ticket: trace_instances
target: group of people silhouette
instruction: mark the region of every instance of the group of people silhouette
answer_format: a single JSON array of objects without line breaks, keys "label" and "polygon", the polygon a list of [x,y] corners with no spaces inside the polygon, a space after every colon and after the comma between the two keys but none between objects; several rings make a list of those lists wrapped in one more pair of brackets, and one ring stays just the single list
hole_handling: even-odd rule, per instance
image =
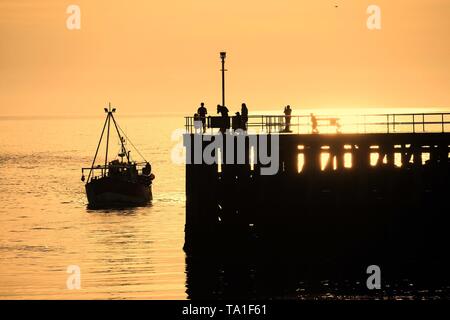
[{"label": "group of people silhouette", "polygon": [[[194,116],[193,115],[195,133],[205,133],[207,128],[207,118],[208,112],[203,101]],[[232,119],[232,129],[236,130],[240,129],[247,132],[248,120],[248,110],[246,103],[242,103],[240,112],[236,112]],[[230,128],[230,124],[229,109],[225,106],[217,105],[217,114],[220,114],[220,124],[212,127],[220,127],[220,132],[224,133],[228,129]],[[284,123],[284,129],[280,132],[291,132],[291,124],[292,110],[289,104],[283,110],[285,120]],[[312,132],[316,134],[319,133],[318,126],[318,118],[311,112],[310,117]],[[336,126],[338,134],[340,131],[339,119],[333,118],[321,120],[329,120],[331,125]]]},{"label": "group of people silhouette", "polygon": [[[242,103],[241,108],[241,112],[236,112],[233,120],[232,126],[234,130],[241,129],[245,131],[247,130],[248,114],[248,109],[245,103]],[[201,131],[206,132],[206,119],[208,113],[204,103],[202,102],[196,113],[194,115],[194,124],[195,132]],[[220,132],[225,132],[229,127],[229,111],[227,107],[221,105],[217,105],[217,114],[220,114],[222,119],[222,124],[220,127]]]}]

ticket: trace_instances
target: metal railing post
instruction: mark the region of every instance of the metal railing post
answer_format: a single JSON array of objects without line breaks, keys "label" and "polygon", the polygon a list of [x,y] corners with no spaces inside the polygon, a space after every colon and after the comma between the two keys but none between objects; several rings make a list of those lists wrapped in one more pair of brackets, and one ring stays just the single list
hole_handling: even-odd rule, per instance
[{"label": "metal railing post", "polygon": [[390,128],[389,123],[389,114],[387,114],[387,132],[388,134],[390,129],[389,126]]},{"label": "metal railing post", "polygon": [[422,122],[423,132],[425,132],[425,114],[422,114]]}]

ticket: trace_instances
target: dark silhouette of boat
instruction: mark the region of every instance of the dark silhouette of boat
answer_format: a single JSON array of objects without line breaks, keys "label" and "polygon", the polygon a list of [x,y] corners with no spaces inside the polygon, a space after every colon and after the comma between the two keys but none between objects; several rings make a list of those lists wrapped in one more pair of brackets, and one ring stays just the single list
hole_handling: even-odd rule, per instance
[{"label": "dark silhouette of boat", "polygon": [[[91,167],[87,168],[82,168],[82,181],[86,181],[85,187],[88,201],[91,208],[142,206],[148,203],[152,200],[152,192],[151,188],[154,177],[150,163],[144,159],[143,163],[131,160],[131,151],[126,149],[126,144],[127,140],[134,146],[121,129],[117,123],[113,115],[117,109],[109,107],[104,109],[107,114],[100,139],[97,148]],[[118,158],[108,162],[108,153],[110,139],[111,123],[119,138],[120,144],[120,150]],[[97,157],[103,138],[106,130],[106,150],[105,161],[103,165],[95,165]],[[84,173],[85,169],[90,171],[86,180]],[[138,154],[143,158],[139,151],[135,148]]]}]

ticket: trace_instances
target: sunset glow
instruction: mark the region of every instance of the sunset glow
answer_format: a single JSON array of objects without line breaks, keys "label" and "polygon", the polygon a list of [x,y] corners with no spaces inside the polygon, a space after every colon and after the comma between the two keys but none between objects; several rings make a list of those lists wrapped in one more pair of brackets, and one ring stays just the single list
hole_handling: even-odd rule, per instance
[{"label": "sunset glow", "polygon": [[99,107],[110,101],[121,108],[123,114],[190,113],[202,100],[211,108],[220,101],[219,51],[227,50],[227,94],[229,107],[237,108],[243,100],[254,110],[278,109],[289,103],[294,106],[294,112],[300,108],[339,108],[450,107],[448,92],[450,85],[450,45],[448,39],[450,3],[446,0],[424,0],[375,1],[382,11],[382,30],[367,30],[366,23],[368,16],[366,10],[373,1],[293,1],[244,1],[231,0],[224,3],[207,0],[185,0],[116,2],[95,0],[76,0],[81,10],[81,30],[70,30],[66,28],[68,2],[53,0],[2,0],[0,4],[0,33],[1,39],[0,62],[0,116],[27,115],[96,115]]}]

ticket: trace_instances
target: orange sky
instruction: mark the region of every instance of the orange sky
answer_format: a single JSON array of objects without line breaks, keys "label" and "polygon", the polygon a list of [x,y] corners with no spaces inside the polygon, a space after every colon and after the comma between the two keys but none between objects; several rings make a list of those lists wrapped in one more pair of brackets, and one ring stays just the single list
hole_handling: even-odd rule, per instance
[{"label": "orange sky", "polygon": [[[228,51],[227,106],[234,111],[244,100],[251,110],[282,108],[286,104],[294,105],[294,109],[322,107],[450,107],[450,1],[446,0],[314,0],[245,0],[167,0],[163,1],[143,0],[124,1],[88,0],[0,0],[0,115],[82,115],[101,114],[103,106],[110,100],[124,114],[142,114],[176,112],[192,114],[201,100],[211,109],[220,102],[219,50]],[[369,4],[378,4],[382,10],[382,31],[369,31],[366,26],[367,15],[366,10]],[[66,9],[69,4],[78,4],[81,8],[81,31],[69,31],[66,27]]]}]

